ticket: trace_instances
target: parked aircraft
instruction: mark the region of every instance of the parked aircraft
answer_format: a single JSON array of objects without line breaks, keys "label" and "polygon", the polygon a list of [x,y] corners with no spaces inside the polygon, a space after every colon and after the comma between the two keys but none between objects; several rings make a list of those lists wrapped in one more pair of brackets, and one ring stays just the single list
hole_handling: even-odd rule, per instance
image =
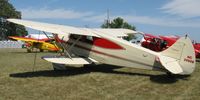
[{"label": "parked aircraft", "polygon": [[44,50],[53,51],[58,51],[61,49],[54,43],[54,39],[47,38],[39,39],[29,38],[25,37],[11,36],[9,38],[16,40],[24,41],[25,43],[25,47],[27,48],[27,52],[32,52],[34,48],[36,48],[40,50],[40,52],[43,52]]},{"label": "parked aircraft", "polygon": [[27,27],[38,30],[48,32],[55,34],[56,40],[59,45],[65,50],[65,56],[52,56],[42,57],[43,59],[53,63],[60,64],[92,64],[90,63],[107,64],[135,68],[152,70],[156,70],[163,71],[168,73],[177,74],[190,74],[195,70],[196,59],[194,49],[191,40],[187,36],[179,38],[174,44],[165,50],[161,52],[156,52],[143,47],[136,44],[131,43],[118,37],[127,36],[128,33],[134,34],[138,32],[132,30],[126,29],[103,29],[81,28],[69,26],[51,24],[17,19],[6,19],[10,22],[26,26]]},{"label": "parked aircraft", "polygon": [[[164,50],[168,48],[174,44],[180,37],[178,36],[155,36],[151,34],[144,34],[144,39],[141,44],[141,46],[145,47],[146,48],[151,49],[151,50],[159,52]],[[196,58],[200,58],[200,44],[196,43],[193,43],[193,46],[195,50],[195,54]]]}]

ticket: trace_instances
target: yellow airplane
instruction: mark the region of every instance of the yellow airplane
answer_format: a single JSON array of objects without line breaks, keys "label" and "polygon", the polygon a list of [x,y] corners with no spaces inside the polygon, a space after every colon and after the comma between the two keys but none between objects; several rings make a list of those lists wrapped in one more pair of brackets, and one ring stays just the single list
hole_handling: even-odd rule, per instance
[{"label": "yellow airplane", "polygon": [[43,52],[44,50],[53,51],[57,51],[62,50],[53,42],[55,42],[54,39],[44,38],[46,39],[37,39],[24,37],[12,36],[8,37],[15,40],[17,40],[24,41],[25,43],[25,47],[27,48],[27,52],[32,52],[34,48],[36,48],[40,50],[40,52]]}]

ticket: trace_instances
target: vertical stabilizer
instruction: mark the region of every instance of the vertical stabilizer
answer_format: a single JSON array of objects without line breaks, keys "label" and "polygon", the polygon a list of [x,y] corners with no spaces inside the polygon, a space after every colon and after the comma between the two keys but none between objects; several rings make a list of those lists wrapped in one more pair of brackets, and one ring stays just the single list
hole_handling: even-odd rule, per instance
[{"label": "vertical stabilizer", "polygon": [[170,47],[164,51],[160,53],[160,61],[165,68],[169,71],[174,74],[190,74],[194,71],[196,62],[195,53],[193,45],[190,39],[186,36],[187,37],[182,37],[178,40]]}]

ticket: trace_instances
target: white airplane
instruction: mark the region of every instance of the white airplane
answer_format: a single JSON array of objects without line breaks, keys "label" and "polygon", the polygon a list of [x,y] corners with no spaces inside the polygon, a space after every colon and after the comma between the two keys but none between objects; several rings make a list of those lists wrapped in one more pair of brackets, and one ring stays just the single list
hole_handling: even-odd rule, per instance
[{"label": "white airplane", "polygon": [[58,64],[69,64],[73,65],[82,64],[90,64],[94,63],[107,64],[134,68],[163,71],[168,73],[186,75],[190,74],[194,71],[196,62],[195,54],[193,46],[190,39],[186,36],[181,38],[169,48],[162,52],[155,52],[135,44],[129,42],[118,37],[127,36],[128,32],[133,34],[138,32],[132,30],[126,29],[101,29],[81,28],[68,26],[51,24],[24,20],[16,19],[7,19],[8,21],[34,29],[51,33],[55,34],[56,42],[65,49],[65,56],[43,57],[42,58],[50,62]]}]

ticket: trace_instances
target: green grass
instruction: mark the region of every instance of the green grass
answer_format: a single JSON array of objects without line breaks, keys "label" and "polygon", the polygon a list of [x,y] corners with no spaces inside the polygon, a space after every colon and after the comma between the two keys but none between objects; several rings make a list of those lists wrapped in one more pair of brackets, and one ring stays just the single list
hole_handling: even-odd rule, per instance
[{"label": "green grass", "polygon": [[37,53],[36,64],[33,68],[33,62],[35,53],[26,53],[26,50],[22,49],[0,49],[0,100],[62,100],[66,100],[70,99],[75,100],[79,99],[84,100],[95,100],[93,99],[102,100],[112,99],[127,100],[174,100],[199,100],[200,96],[200,64],[197,63],[195,71],[192,75],[188,77],[182,76],[177,76],[174,78],[170,78],[165,75],[165,73],[154,71],[141,70],[137,69],[126,68],[122,68],[114,66],[102,65],[94,66],[90,66],[75,68],[71,67],[66,71],[52,71],[52,67],[51,63],[45,61],[39,58],[42,57],[40,56],[54,54],[52,53]]}]

